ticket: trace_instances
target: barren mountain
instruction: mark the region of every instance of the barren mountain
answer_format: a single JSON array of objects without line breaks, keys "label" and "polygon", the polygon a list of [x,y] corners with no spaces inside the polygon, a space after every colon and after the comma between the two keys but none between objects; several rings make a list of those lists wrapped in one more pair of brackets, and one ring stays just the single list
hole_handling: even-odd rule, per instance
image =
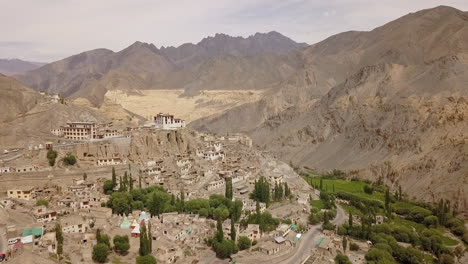
[{"label": "barren mountain", "polygon": [[161,52],[165,54],[170,60],[180,68],[194,65],[213,57],[234,56],[238,57],[249,56],[255,56],[267,53],[282,53],[306,47],[307,43],[297,43],[289,38],[284,36],[277,32],[273,31],[268,33],[257,33],[247,38],[237,37],[233,37],[223,34],[217,34],[213,37],[209,37],[205,38],[197,44],[187,43],[177,47],[162,47]]},{"label": "barren mountain", "polygon": [[[198,91],[204,89],[255,89],[262,88],[283,79],[293,72],[301,61],[291,55],[281,55],[277,54],[305,47],[276,32],[271,32],[266,34],[257,34],[248,38],[234,37],[218,34],[214,37],[207,38],[196,44],[185,44],[177,48],[173,47],[158,49],[152,44],[136,42],[124,50],[117,52],[101,49],[86,52],[52,63],[34,71],[15,76],[18,80],[35,89],[61,94],[66,97],[76,98],[81,97],[88,99],[95,105],[101,105],[104,100],[104,96],[108,90],[136,91],[144,89],[185,89],[193,91]],[[252,59],[243,58],[251,55]],[[262,54],[266,56],[253,57]]]},{"label": "barren mountain", "polygon": [[17,59],[0,59],[0,73],[2,74],[9,75],[13,75],[29,71],[34,70],[46,64],[46,63],[35,62],[25,61]]},{"label": "barren mountain", "polygon": [[268,96],[258,101],[234,108],[222,114],[191,123],[198,129],[221,132],[232,131],[249,132],[259,146],[272,152],[283,160],[323,170],[338,168],[347,170],[350,175],[359,175],[372,179],[382,178],[393,187],[400,185],[406,193],[431,202],[441,198],[451,199],[465,213],[468,209],[468,134],[468,13],[443,6],[413,13],[368,32],[346,32],[329,38],[301,51],[306,66],[269,92]]}]

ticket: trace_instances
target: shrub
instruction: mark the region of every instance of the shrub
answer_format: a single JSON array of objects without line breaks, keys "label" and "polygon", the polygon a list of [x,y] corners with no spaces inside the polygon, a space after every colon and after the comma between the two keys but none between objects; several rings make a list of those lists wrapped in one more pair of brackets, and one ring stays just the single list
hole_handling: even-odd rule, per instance
[{"label": "shrub", "polygon": [[49,203],[47,200],[43,200],[41,199],[36,201],[36,206],[42,206],[42,205],[47,207]]},{"label": "shrub", "polygon": [[335,258],[335,263],[338,264],[352,264],[352,263],[347,256],[340,253],[339,252]]},{"label": "shrub", "polygon": [[99,243],[93,247],[92,258],[95,261],[101,263],[105,263],[110,252],[110,251],[109,247],[105,244],[101,243]]},{"label": "shrub", "polygon": [[51,149],[52,150],[48,150],[47,154],[47,158],[50,166],[54,166],[55,165],[55,161],[57,157],[57,152]]},{"label": "shrub", "polygon": [[436,216],[432,215],[430,216],[428,216],[424,218],[424,222],[423,222],[426,227],[430,227],[428,228],[434,227],[434,228],[438,226],[438,218]]},{"label": "shrub", "polygon": [[63,164],[67,166],[71,166],[76,164],[76,157],[73,155],[69,153],[63,158]]},{"label": "shrub", "polygon": [[154,256],[150,255],[145,255],[147,256],[138,256],[136,259],[136,264],[157,264],[157,262]]},{"label": "shrub", "polygon": [[123,255],[127,254],[130,247],[128,235],[122,236],[117,235],[113,238],[114,250],[117,252]]},{"label": "shrub", "polygon": [[252,242],[249,238],[245,236],[241,236],[238,241],[238,246],[240,250],[244,250],[250,248],[252,246]]},{"label": "shrub", "polygon": [[365,185],[363,188],[364,192],[371,195],[372,193],[373,195],[374,189],[374,188],[368,185]]},{"label": "shrub", "polygon": [[356,251],[360,249],[359,245],[355,243],[351,243],[350,246],[350,250],[352,251]]}]

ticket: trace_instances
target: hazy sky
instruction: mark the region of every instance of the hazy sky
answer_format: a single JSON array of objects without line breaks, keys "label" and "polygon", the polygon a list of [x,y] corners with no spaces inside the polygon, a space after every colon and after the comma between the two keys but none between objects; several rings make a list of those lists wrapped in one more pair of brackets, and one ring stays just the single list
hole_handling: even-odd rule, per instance
[{"label": "hazy sky", "polygon": [[106,48],[116,51],[120,50],[137,40],[153,43],[157,46],[177,46],[186,42],[198,43],[204,37],[220,33],[246,37],[255,33],[275,30],[299,42],[314,43],[334,34],[350,30],[369,30],[411,12],[440,5],[448,5],[466,11],[468,10],[468,0],[390,0],[211,0],[0,0],[0,23],[1,27],[0,50],[0,58],[17,58],[29,60],[49,62],[95,48]]}]

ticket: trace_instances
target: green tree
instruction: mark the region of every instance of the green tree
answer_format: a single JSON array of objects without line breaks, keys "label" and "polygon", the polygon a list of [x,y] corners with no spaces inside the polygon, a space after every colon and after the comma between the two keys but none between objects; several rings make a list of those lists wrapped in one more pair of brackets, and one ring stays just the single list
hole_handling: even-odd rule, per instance
[{"label": "green tree", "polygon": [[154,192],[152,196],[151,197],[150,203],[148,204],[148,208],[152,216],[158,216],[165,211],[165,200],[162,193],[160,192]]},{"label": "green tree", "polygon": [[51,149],[49,150],[48,150],[47,154],[47,158],[50,166],[54,166],[55,164],[56,159],[58,155],[57,152]]},{"label": "green tree", "polygon": [[99,243],[93,247],[92,255],[92,259],[97,262],[101,263],[105,263],[110,252],[110,251],[109,247],[105,244],[101,243]]},{"label": "green tree", "polygon": [[243,203],[240,199],[236,199],[233,203],[230,209],[231,220],[232,220],[237,223],[239,220],[241,216],[243,207]]},{"label": "green tree", "polygon": [[110,180],[106,180],[103,185],[103,190],[105,194],[111,194],[113,191],[114,185],[112,181]]},{"label": "green tree", "polygon": [[289,198],[291,194],[291,192],[289,188],[287,183],[285,181],[284,186],[284,196],[287,198]]},{"label": "green tree", "polygon": [[270,189],[269,184],[263,175],[259,180],[255,182],[254,191],[250,194],[250,198],[256,201],[262,202],[268,205],[270,201]]},{"label": "green tree", "polygon": [[144,225],[140,227],[140,242],[139,255],[141,256],[145,256],[150,254],[151,253],[149,247],[149,238],[147,234],[146,228]]},{"label": "green tree", "polygon": [[346,252],[348,241],[346,237],[344,237],[342,243],[343,248],[344,252]]},{"label": "green tree", "polygon": [[237,250],[237,248],[233,240],[224,240],[221,242],[215,242],[213,245],[214,251],[215,249],[216,255],[217,257],[222,259],[229,258],[231,254],[235,253]]},{"label": "green tree", "polygon": [[236,241],[236,233],[235,224],[233,220],[231,220],[231,230],[230,234],[231,240]]},{"label": "green tree", "polygon": [[76,157],[70,153],[67,153],[65,157],[62,160],[64,165],[67,166],[72,166],[76,164]]},{"label": "green tree", "polygon": [[238,242],[238,246],[240,250],[244,250],[250,248],[252,246],[252,242],[249,238],[245,236],[240,236]]},{"label": "green tree", "polygon": [[338,264],[350,264],[352,263],[347,256],[344,255],[340,253],[339,252],[335,258],[335,263]]},{"label": "green tree", "polygon": [[391,207],[390,205],[391,201],[389,189],[387,188],[385,195],[385,209],[388,217],[389,216],[391,215]]},{"label": "green tree", "polygon": [[126,235],[122,236],[116,235],[113,239],[114,248],[115,252],[116,252],[122,255],[126,255],[127,254],[129,249],[130,249],[129,237]]},{"label": "green tree", "polygon": [[233,199],[233,193],[232,178],[226,178],[225,181],[225,197],[231,200]]},{"label": "green tree", "polygon": [[350,247],[349,247],[351,251],[356,251],[360,249],[359,245],[355,243],[350,243]]},{"label": "green tree", "polygon": [[222,223],[221,219],[218,219],[217,222],[217,231],[215,235],[216,241],[218,242],[222,242],[224,239],[224,234],[223,230]]},{"label": "green tree", "polygon": [[132,209],[131,205],[132,201],[132,196],[130,193],[124,192],[115,192],[113,193],[112,193],[110,198],[108,202],[109,207],[111,207],[114,213],[121,215],[125,214],[127,215],[131,213]]},{"label": "green tree", "polygon": [[320,178],[320,185],[319,190],[321,190],[322,192],[323,188],[323,180],[324,179]]},{"label": "green tree", "polygon": [[129,175],[129,189],[130,191],[133,190],[133,180],[131,172]]},{"label": "green tree", "polygon": [[349,214],[349,216],[348,223],[350,227],[353,227],[353,216],[351,211]]},{"label": "green tree", "polygon": [[60,224],[56,224],[55,229],[55,235],[57,243],[57,253],[60,257],[61,254],[63,254],[63,242],[64,240],[61,226]]},{"label": "green tree", "polygon": [[147,255],[143,256],[137,256],[136,260],[136,264],[157,264],[156,258],[154,256],[150,255]]},{"label": "green tree", "polygon": [[114,189],[117,185],[117,178],[116,174],[115,169],[116,168],[112,167],[112,185]]}]

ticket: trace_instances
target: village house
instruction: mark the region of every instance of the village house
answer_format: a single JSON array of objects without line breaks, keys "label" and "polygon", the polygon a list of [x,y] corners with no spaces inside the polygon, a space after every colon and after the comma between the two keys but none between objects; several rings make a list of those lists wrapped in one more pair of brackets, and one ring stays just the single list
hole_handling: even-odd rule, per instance
[{"label": "village house", "polygon": [[125,164],[125,163],[121,158],[116,156],[117,157],[107,158],[98,158],[97,161],[97,166],[111,166],[116,165]]},{"label": "village house", "polygon": [[32,208],[32,213],[37,222],[43,223],[47,223],[53,221],[55,221],[57,218],[57,212],[52,210],[47,210],[49,209],[45,206],[37,206]]},{"label": "village house", "polygon": [[87,187],[82,185],[79,185],[75,186],[69,186],[68,185],[67,190],[77,196],[87,196],[89,195],[89,191]]},{"label": "village house", "polygon": [[221,152],[210,151],[212,150],[203,153],[203,157],[205,160],[214,161],[219,159],[222,160],[226,157],[225,156],[224,152],[220,151]]},{"label": "village house", "polygon": [[9,173],[13,171],[14,170],[10,167],[0,167],[0,173]]},{"label": "village house", "polygon": [[7,192],[7,197],[10,198],[18,199],[29,200],[36,198],[35,197],[34,187],[30,186],[22,186],[24,187],[20,187],[9,189]]},{"label": "village house", "polygon": [[0,199],[0,204],[1,204],[0,206],[6,207],[10,207],[10,208],[15,204],[14,201],[8,198],[2,198],[4,199]]},{"label": "village house", "polygon": [[16,167],[15,170],[17,173],[28,172],[32,172],[37,170],[37,167],[32,165],[25,165],[27,166]]},{"label": "village house", "polygon": [[272,241],[268,241],[264,243],[259,247],[259,251],[264,253],[268,255],[273,255],[279,252],[281,247],[281,245],[276,243]]},{"label": "village house", "polygon": [[69,197],[65,197],[67,198],[62,199],[58,201],[57,200],[57,205],[62,206],[64,206],[72,208],[76,208],[77,206],[77,202],[71,198]]},{"label": "village house", "polygon": [[62,227],[62,231],[65,233],[84,233],[88,230],[89,226],[87,221],[80,216],[76,215],[70,215],[59,219]]},{"label": "village house", "polygon": [[183,167],[191,164],[193,162],[190,159],[186,158],[182,159],[178,159],[176,162],[176,165],[179,167]]},{"label": "village house", "polygon": [[66,126],[62,126],[58,129],[51,129],[51,133],[57,136],[62,136],[65,138],[75,140],[86,140],[93,139],[97,138],[97,134],[96,123],[92,122],[67,122]]},{"label": "village house", "polygon": [[240,231],[240,232],[239,236],[245,236],[252,240],[257,240],[261,238],[261,234],[259,225],[257,224],[248,224],[246,228],[246,229]]},{"label": "village house", "polygon": [[291,230],[291,229],[290,225],[286,224],[281,224],[281,226],[280,224],[276,230],[275,229],[276,236],[286,237],[286,236]]},{"label": "village house", "polygon": [[207,184],[206,189],[209,191],[217,189],[225,186],[225,184],[226,184],[224,179],[219,180],[213,181]]},{"label": "village house", "polygon": [[163,167],[155,166],[156,167],[152,167],[144,168],[140,170],[143,174],[150,175],[150,176],[153,175],[157,175],[161,174],[162,170],[163,172]]},{"label": "village house", "polygon": [[92,206],[91,202],[88,199],[80,201],[79,208],[82,209],[88,209],[92,207]]}]

